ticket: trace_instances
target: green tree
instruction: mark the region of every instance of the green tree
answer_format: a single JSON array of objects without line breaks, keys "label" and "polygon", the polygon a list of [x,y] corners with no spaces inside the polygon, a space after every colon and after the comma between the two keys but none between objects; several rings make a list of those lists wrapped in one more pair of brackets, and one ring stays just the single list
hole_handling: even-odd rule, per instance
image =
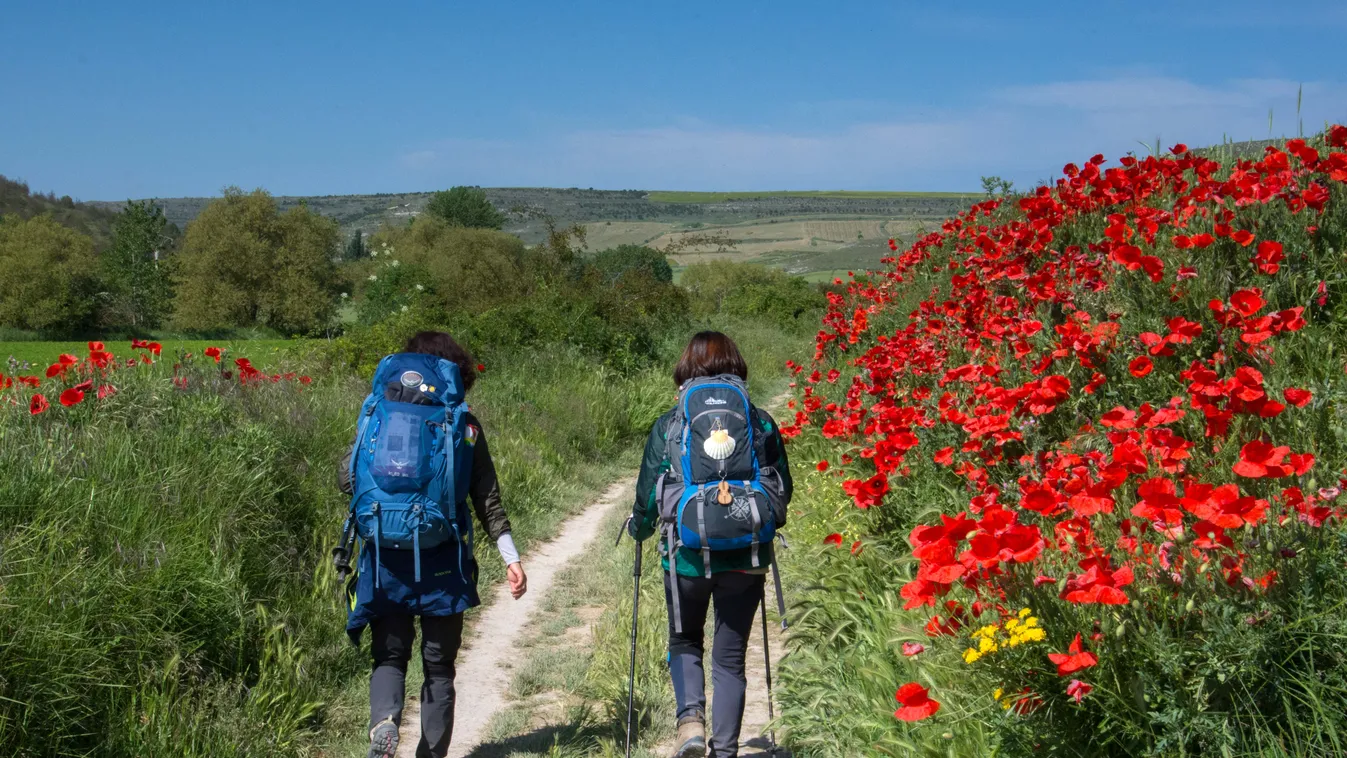
[{"label": "green tree", "polygon": [[434,193],[426,207],[426,214],[439,218],[452,226],[500,230],[504,224],[506,218],[488,200],[484,191],[476,187],[457,186],[448,190]]},{"label": "green tree", "polygon": [[591,263],[610,280],[617,280],[624,272],[640,270],[647,272],[656,281],[668,283],[673,281],[673,274],[671,266],[663,253],[643,245],[626,244],[603,250],[593,256]]},{"label": "green tree", "polygon": [[362,230],[356,228],[343,251],[343,261],[348,262],[353,262],[362,260],[368,253],[364,242]]},{"label": "green tree", "polygon": [[984,193],[990,198],[1007,195],[1013,192],[1013,182],[1002,178],[998,176],[985,176],[981,178],[981,183]]},{"label": "green tree", "polygon": [[140,329],[158,328],[168,314],[173,294],[168,259],[162,254],[170,241],[167,221],[160,206],[150,201],[128,202],[113,224],[113,239],[110,249],[100,257],[104,294],[102,321],[107,326]]},{"label": "green tree", "polygon": [[525,246],[517,237],[498,231],[451,226],[437,217],[428,216],[407,227],[384,230],[371,239],[373,269],[363,284],[363,297],[385,301],[362,306],[361,313],[376,314],[409,303],[407,288],[420,284],[428,290],[429,304],[444,311],[481,311],[499,303],[523,296],[531,290],[536,278],[527,270]]},{"label": "green tree", "polygon": [[58,335],[75,333],[89,327],[94,310],[94,272],[97,265],[92,238],[61,225],[46,215],[23,220],[13,217],[0,217],[0,325]]},{"label": "green tree", "polygon": [[261,325],[290,334],[313,333],[327,326],[335,311],[336,270],[332,258],[341,240],[337,223],[312,212],[304,204],[279,215],[274,199],[262,189],[246,194],[236,188],[228,188],[220,199],[211,202],[187,228],[181,249],[174,317],[176,326],[187,331],[207,331]]}]

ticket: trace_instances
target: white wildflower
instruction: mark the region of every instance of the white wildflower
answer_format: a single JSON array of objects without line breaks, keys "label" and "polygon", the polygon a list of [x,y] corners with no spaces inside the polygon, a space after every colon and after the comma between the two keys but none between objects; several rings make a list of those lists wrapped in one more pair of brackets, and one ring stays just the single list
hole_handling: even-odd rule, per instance
[{"label": "white wildflower", "polygon": [[378,278],[376,274],[370,274],[368,278],[369,281],[374,282],[372,281],[377,281]]},{"label": "white wildflower", "polygon": [[416,291],[420,292],[424,290],[424,286],[420,284],[416,284],[415,287]]}]

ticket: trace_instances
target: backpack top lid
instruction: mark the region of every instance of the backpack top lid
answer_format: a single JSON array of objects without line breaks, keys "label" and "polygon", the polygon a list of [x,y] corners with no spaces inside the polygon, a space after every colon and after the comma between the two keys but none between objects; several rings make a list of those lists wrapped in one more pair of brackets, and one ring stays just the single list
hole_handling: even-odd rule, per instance
[{"label": "backpack top lid", "polygon": [[679,393],[681,394],[695,385],[707,383],[729,383],[734,385],[742,390],[747,394],[747,382],[737,375],[733,374],[720,374],[713,376],[699,376],[690,378],[683,383],[679,388]]},{"label": "backpack top lid", "polygon": [[466,396],[460,370],[456,363],[437,356],[418,353],[394,353],[382,359],[374,374],[372,382],[372,391],[376,397],[382,397],[384,389],[391,383],[396,382],[409,389],[417,389],[446,405],[461,403]]}]

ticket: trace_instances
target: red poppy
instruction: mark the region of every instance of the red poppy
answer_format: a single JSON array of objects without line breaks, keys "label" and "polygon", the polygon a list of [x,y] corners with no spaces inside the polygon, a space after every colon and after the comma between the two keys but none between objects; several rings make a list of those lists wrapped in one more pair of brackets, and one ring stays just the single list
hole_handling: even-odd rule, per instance
[{"label": "red poppy", "polygon": [[61,365],[66,366],[72,366],[78,364],[79,360],[76,356],[69,354],[61,354],[58,360]]},{"label": "red poppy", "polygon": [[934,462],[941,465],[948,466],[953,463],[953,454],[954,452],[952,447],[945,447],[937,452],[934,456]]},{"label": "red poppy", "polygon": [[1251,231],[1241,229],[1241,230],[1236,231],[1231,235],[1231,239],[1241,245],[1247,247],[1254,241],[1255,237]]},{"label": "red poppy", "polygon": [[67,366],[60,363],[56,363],[50,365],[46,370],[46,378],[53,378],[62,373],[66,370]]},{"label": "red poppy", "polygon": [[49,407],[49,403],[45,396],[40,394],[34,394],[30,400],[29,410],[31,415],[37,415],[46,411]]},{"label": "red poppy", "polygon": [[484,364],[478,363],[475,368],[477,372],[484,372],[485,368]]},{"label": "red poppy", "polygon": [[839,533],[833,533],[824,538],[824,544],[836,547],[840,547],[844,541],[844,537]]},{"label": "red poppy", "polygon": [[1282,243],[1270,240],[1265,240],[1259,244],[1256,255],[1251,260],[1260,272],[1271,275],[1279,272],[1280,262],[1285,258]]},{"label": "red poppy", "polygon": [[1093,652],[1083,651],[1082,635],[1078,632],[1069,647],[1067,654],[1051,653],[1048,656],[1051,662],[1057,665],[1058,676],[1065,676],[1080,670],[1095,666],[1098,662],[1098,658]]},{"label": "red poppy", "polygon": [[1243,316],[1250,317],[1257,313],[1265,307],[1266,302],[1262,296],[1262,291],[1256,288],[1238,290],[1230,296],[1230,305]]},{"label": "red poppy", "polygon": [[97,393],[98,400],[102,400],[111,396],[117,392],[117,388],[114,386],[109,384],[99,385]]},{"label": "red poppy", "polygon": [[104,350],[104,343],[99,341],[91,341],[86,344],[90,352],[100,352]]},{"label": "red poppy", "polygon": [[220,362],[222,355],[222,350],[218,347],[210,346],[203,351],[204,355],[213,359],[216,363]]},{"label": "red poppy", "polygon": [[1282,463],[1291,450],[1286,446],[1274,446],[1261,440],[1254,440],[1244,445],[1240,451],[1240,461],[1234,465],[1233,470],[1238,475],[1250,478],[1276,478],[1289,475],[1291,469]]},{"label": "red poppy", "polygon": [[904,642],[901,649],[904,656],[911,657],[919,654],[925,651],[925,647],[923,644],[914,642]]},{"label": "red poppy", "polygon": [[1075,700],[1079,704],[1093,689],[1092,685],[1074,679],[1067,685],[1066,694]]},{"label": "red poppy", "polygon": [[929,698],[929,690],[914,682],[909,682],[898,689],[894,698],[903,706],[894,713],[895,717],[903,721],[912,722],[923,720],[935,714],[940,708],[940,703]]},{"label": "red poppy", "polygon": [[312,377],[305,375],[301,375],[298,380],[302,385],[310,385],[312,382]]},{"label": "red poppy", "polygon": [[1141,378],[1150,374],[1153,369],[1153,364],[1149,357],[1143,356],[1138,356],[1131,361],[1129,365],[1129,371],[1134,377]]},{"label": "red poppy", "polygon": [[829,469],[830,463],[826,460],[820,460],[816,465],[816,470],[819,472],[825,472]]},{"label": "red poppy", "polygon": [[1297,407],[1303,407],[1311,401],[1313,396],[1309,390],[1297,388],[1287,388],[1283,393],[1286,400],[1291,404]]},{"label": "red poppy", "polygon": [[30,387],[38,387],[41,383],[41,378],[34,376],[20,376],[16,379],[21,383]]},{"label": "red poppy", "polygon": [[848,480],[843,483],[844,491],[851,495],[857,507],[864,509],[880,504],[889,487],[888,477],[880,472],[866,480]]},{"label": "red poppy", "polygon": [[71,407],[80,403],[84,400],[84,391],[73,387],[63,391],[59,397],[59,402],[64,406]]}]

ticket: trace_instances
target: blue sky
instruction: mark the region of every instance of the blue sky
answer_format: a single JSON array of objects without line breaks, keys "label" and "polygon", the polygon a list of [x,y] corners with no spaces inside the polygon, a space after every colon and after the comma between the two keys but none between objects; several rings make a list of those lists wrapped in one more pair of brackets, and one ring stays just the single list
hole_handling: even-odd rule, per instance
[{"label": "blue sky", "polygon": [[264,187],[279,195],[429,190],[457,184],[664,189],[827,189],[976,190],[980,175],[998,174],[1029,185],[1099,151],[1113,157],[1155,141],[1197,144],[1267,135],[1270,109],[1276,135],[1296,134],[1296,92],[1303,85],[1306,129],[1347,120],[1346,5],[1339,0],[1299,2],[957,2],[584,2],[261,2],[19,3],[0,1],[0,173],[85,199],[216,194],[222,186]]}]

